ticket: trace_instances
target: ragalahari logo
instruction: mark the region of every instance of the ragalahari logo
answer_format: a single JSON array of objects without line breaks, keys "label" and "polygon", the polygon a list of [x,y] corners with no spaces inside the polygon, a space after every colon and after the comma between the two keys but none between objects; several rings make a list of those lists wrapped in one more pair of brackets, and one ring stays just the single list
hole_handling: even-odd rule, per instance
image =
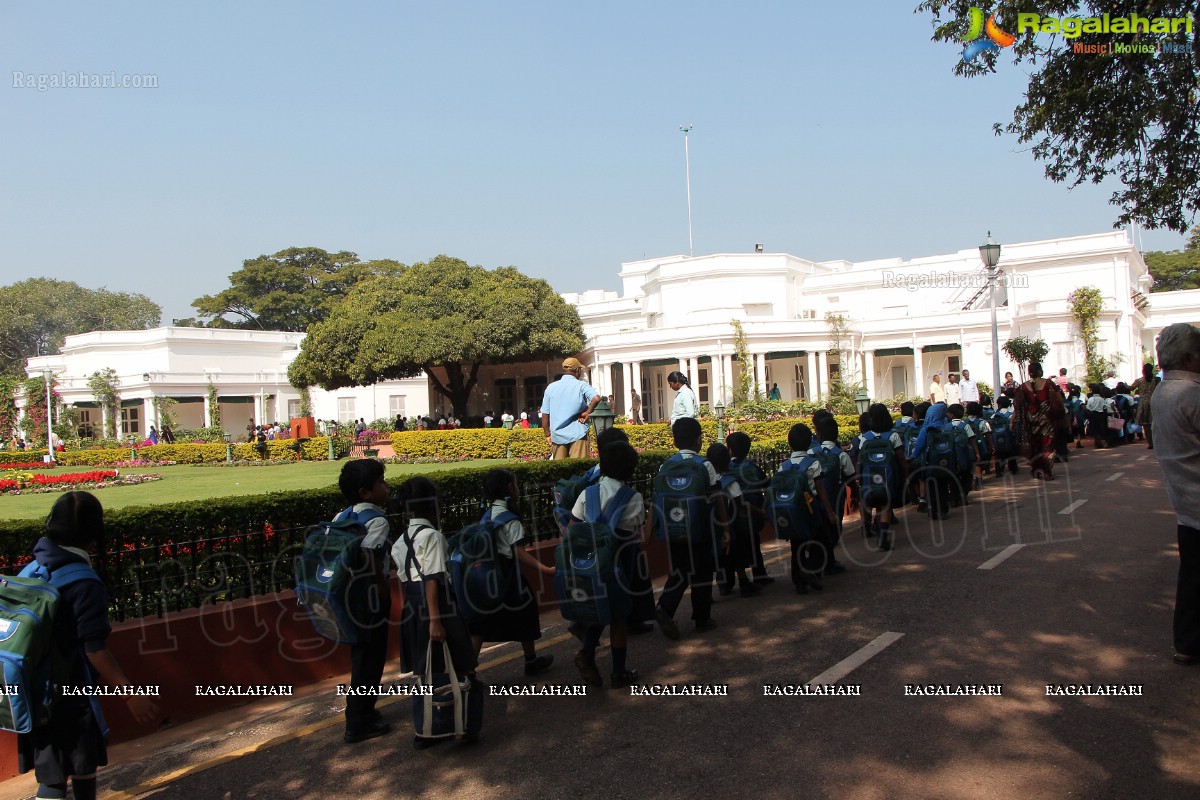
[{"label": "ragalahari logo", "polygon": [[1011,46],[1016,41],[1016,37],[1003,30],[997,25],[994,13],[985,20],[983,11],[977,7],[971,7],[969,14],[970,27],[967,35],[963,40],[965,45],[962,55],[963,61],[972,62],[980,55],[987,52],[998,52],[1003,48]]}]

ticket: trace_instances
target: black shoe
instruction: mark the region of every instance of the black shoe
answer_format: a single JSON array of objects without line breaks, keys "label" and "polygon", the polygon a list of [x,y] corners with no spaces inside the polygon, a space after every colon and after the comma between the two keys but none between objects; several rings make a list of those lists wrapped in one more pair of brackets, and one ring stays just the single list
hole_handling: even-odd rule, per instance
[{"label": "black shoe", "polygon": [[678,640],[680,637],[678,626],[670,615],[661,608],[656,608],[656,620],[663,635],[672,640]]},{"label": "black shoe", "polygon": [[584,653],[581,651],[575,655],[574,664],[579,671],[586,684],[590,686],[603,687],[603,683],[602,678],[594,659],[588,659]]},{"label": "black shoe", "polygon": [[627,669],[621,673],[612,673],[610,676],[611,687],[615,689],[626,688],[640,682],[640,676],[636,669]]},{"label": "black shoe", "polygon": [[718,592],[719,596],[723,597],[728,596],[732,593],[732,587],[721,583],[718,587]]},{"label": "black shoe", "polygon": [[465,733],[461,739],[460,742],[465,745],[470,745],[479,743],[481,739],[480,733],[476,732],[474,733]]},{"label": "black shoe", "polygon": [[982,478],[976,477],[974,480],[974,490],[978,491],[982,490]]},{"label": "black shoe", "polygon": [[1176,653],[1173,657],[1174,663],[1184,666],[1192,666],[1200,664],[1200,656],[1189,655],[1181,653]]},{"label": "black shoe", "polygon": [[582,641],[587,629],[587,625],[580,622],[571,622],[568,626],[567,631],[574,637]]},{"label": "black shoe", "polygon": [[381,720],[376,720],[368,726],[354,731],[346,730],[343,738],[346,743],[351,744],[379,737],[389,733],[391,729],[389,724]]},{"label": "black shoe", "polygon": [[695,622],[695,628],[697,632],[705,632],[713,630],[717,627],[716,621],[711,618],[706,619]]},{"label": "black shoe", "polygon": [[893,549],[893,543],[890,531],[886,534],[881,534],[879,541],[879,549],[885,551],[889,551]]},{"label": "black shoe", "polygon": [[769,575],[757,575],[753,577],[754,583],[760,585],[769,585],[775,583],[776,579]]},{"label": "black shoe", "polygon": [[740,587],[739,592],[740,596],[744,598],[756,596],[762,592],[762,586],[756,584],[751,582],[747,582]]},{"label": "black shoe", "polygon": [[650,623],[644,621],[628,625],[627,629],[628,635],[637,635],[649,633],[653,631],[655,627]]},{"label": "black shoe", "polygon": [[918,500],[917,509],[918,513],[926,513],[928,509],[928,504],[926,500],[922,499]]},{"label": "black shoe", "polygon": [[845,566],[836,560],[832,560],[824,569],[822,573],[826,576],[842,574],[847,571]]},{"label": "black shoe", "polygon": [[823,584],[819,577],[814,573],[803,573],[802,578],[803,582],[809,587],[818,591],[823,591]]},{"label": "black shoe", "polygon": [[524,666],[525,676],[534,676],[548,670],[552,666],[554,658],[553,655],[542,655],[530,660],[526,660]]}]

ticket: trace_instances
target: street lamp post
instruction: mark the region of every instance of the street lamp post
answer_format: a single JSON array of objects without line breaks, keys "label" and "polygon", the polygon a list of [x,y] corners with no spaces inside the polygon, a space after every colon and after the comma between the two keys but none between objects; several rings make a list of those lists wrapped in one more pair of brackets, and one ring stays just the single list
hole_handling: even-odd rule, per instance
[{"label": "street lamp post", "polygon": [[54,464],[56,459],[53,441],[52,421],[52,405],[51,382],[52,370],[43,370],[43,374],[46,390],[46,410],[47,438],[49,459],[49,463]]},{"label": "street lamp post", "polygon": [[1002,271],[997,267],[1001,254],[1001,246],[993,240],[989,230],[986,242],[978,248],[981,259],[988,271],[988,277],[990,296],[991,331],[992,345],[993,375],[993,401],[994,403],[1000,390],[1000,368],[996,298],[996,282]]},{"label": "street lamp post", "polygon": [[598,442],[600,434],[612,427],[615,415],[608,403],[606,398],[602,398],[590,415],[590,419],[594,428]]},{"label": "street lamp post", "polygon": [[855,403],[857,411],[860,415],[866,413],[871,403],[870,397],[864,388],[860,388],[855,397]]},{"label": "street lamp post", "polygon": [[725,434],[723,418],[726,406],[724,405],[719,398],[714,407],[714,410],[718,425],[717,436],[717,442],[725,444]]},{"label": "street lamp post", "polygon": [[224,439],[226,447],[227,462],[232,463],[232,448],[231,446],[232,434],[228,433],[224,433]]},{"label": "street lamp post", "polygon": [[688,212],[689,250],[689,257],[694,255],[693,240],[692,215],[692,209],[690,185],[690,155],[688,147],[688,135],[693,126],[689,125],[685,126],[681,125],[678,129],[684,133],[685,145],[685,162]]}]

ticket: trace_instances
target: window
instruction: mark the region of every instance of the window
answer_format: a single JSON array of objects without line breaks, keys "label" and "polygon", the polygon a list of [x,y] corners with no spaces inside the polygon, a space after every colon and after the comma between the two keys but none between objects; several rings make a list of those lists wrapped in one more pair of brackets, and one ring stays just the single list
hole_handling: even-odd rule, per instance
[{"label": "window", "polygon": [[534,412],[536,422],[536,413],[541,407],[544,394],[547,387],[547,380],[545,376],[535,376],[524,379],[525,389],[526,406]]},{"label": "window", "polygon": [[121,407],[121,431],[122,435],[140,435],[140,427],[141,407],[135,406]]},{"label": "window", "polygon": [[288,414],[289,420],[300,417],[300,411],[301,401],[298,399],[288,399],[287,404]]},{"label": "window", "polygon": [[502,414],[506,412],[512,413],[516,416],[517,407],[516,386],[515,380],[507,379],[505,380],[498,380],[495,385],[496,407],[486,410],[498,414]]},{"label": "window", "polygon": [[664,410],[666,406],[665,402],[664,375],[661,371],[655,373],[654,377],[655,383],[655,391],[654,395],[655,401],[656,419],[664,420],[669,419],[669,415],[665,414]]},{"label": "window", "polygon": [[99,423],[100,415],[97,410],[95,420],[92,415],[94,410],[85,408],[83,409],[78,409],[79,426],[78,430],[80,438],[94,438],[95,434],[95,426]]},{"label": "window", "polygon": [[[794,397],[799,398],[807,398],[807,394],[805,384],[805,367],[799,363],[794,364],[793,388],[794,390]],[[768,378],[768,384],[771,383],[769,376]]]},{"label": "window", "polygon": [[705,367],[698,367],[698,385],[697,389],[698,403],[709,403],[709,369]]},{"label": "window", "polygon": [[961,356],[948,356],[947,361],[947,368],[949,373],[959,373],[961,369]]},{"label": "window", "polygon": [[338,410],[338,419],[339,423],[347,423],[352,422],[356,419],[355,414],[355,400],[352,396],[347,398],[337,398]]},{"label": "window", "polygon": [[406,407],[406,395],[391,395],[389,398],[389,415],[392,419],[398,416],[404,417],[407,416]]}]

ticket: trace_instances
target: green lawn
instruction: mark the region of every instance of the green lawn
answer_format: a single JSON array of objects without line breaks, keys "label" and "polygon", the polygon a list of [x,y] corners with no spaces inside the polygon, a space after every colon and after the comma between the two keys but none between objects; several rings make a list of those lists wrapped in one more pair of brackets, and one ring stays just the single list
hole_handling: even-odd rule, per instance
[{"label": "green lawn", "polygon": [[[326,487],[336,483],[343,461],[318,461],[267,466],[213,467],[186,465],[146,468],[120,468],[121,474],[152,473],[163,475],[163,480],[134,486],[108,487],[94,493],[106,509],[153,505],[218,497],[264,494],[273,491]],[[45,517],[61,492],[38,494],[0,495],[0,520]],[[387,477],[392,478],[399,476],[499,463],[495,461],[471,461],[443,464],[387,465]],[[104,468],[79,467],[56,468],[52,473],[63,474]]]}]

